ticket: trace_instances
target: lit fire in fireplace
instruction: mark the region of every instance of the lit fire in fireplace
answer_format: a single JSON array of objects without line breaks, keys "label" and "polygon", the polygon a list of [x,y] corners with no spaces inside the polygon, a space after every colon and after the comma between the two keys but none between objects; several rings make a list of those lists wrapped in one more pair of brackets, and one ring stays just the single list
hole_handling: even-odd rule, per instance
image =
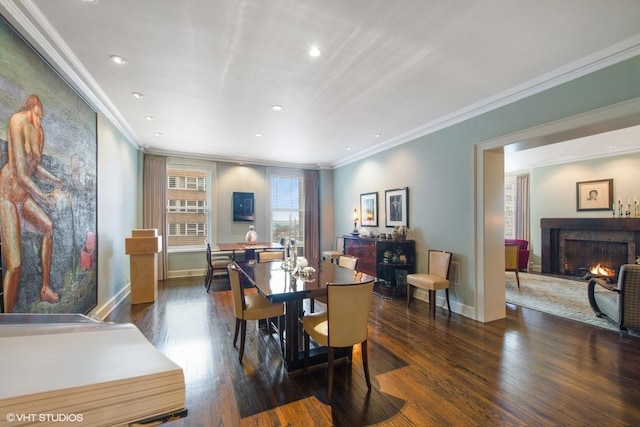
[{"label": "lit fire in fireplace", "polygon": [[602,266],[599,262],[597,265],[590,268],[590,273],[595,276],[610,277],[616,276],[615,275],[615,271],[606,267]]}]

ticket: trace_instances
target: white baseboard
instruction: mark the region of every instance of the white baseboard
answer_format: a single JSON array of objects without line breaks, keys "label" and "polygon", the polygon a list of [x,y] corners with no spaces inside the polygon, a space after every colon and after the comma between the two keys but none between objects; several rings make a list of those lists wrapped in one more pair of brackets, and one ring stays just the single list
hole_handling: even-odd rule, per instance
[{"label": "white baseboard", "polygon": [[120,304],[121,304],[130,293],[131,290],[130,283],[127,283],[127,285],[115,295],[104,304],[102,306],[94,308],[88,315],[92,317],[97,317],[101,320],[103,320]]}]

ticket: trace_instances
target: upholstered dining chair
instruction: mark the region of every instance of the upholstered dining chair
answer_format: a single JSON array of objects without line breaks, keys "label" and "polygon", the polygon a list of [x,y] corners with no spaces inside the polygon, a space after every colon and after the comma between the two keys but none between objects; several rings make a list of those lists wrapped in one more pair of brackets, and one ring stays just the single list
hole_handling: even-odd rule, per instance
[{"label": "upholstered dining chair", "polygon": [[608,319],[618,327],[622,331],[626,331],[630,329],[640,330],[640,265],[634,264],[623,264],[619,270],[617,283],[607,283],[603,280],[599,278],[593,278],[589,281],[588,288],[588,297],[591,307],[598,317],[604,317]]},{"label": "upholstered dining chair", "polygon": [[436,295],[436,291],[445,289],[447,306],[450,316],[451,312],[449,297],[449,273],[452,255],[451,252],[433,250],[429,250],[428,255],[428,273],[416,273],[407,275],[407,307],[410,307],[412,297],[411,288],[414,287],[428,290],[431,319],[435,317]]},{"label": "upholstered dining chair", "polygon": [[335,249],[323,251],[322,254],[323,260],[330,260],[332,263],[340,257],[344,252],[344,238],[340,237],[336,237],[336,245]]},{"label": "upholstered dining chair", "polygon": [[368,331],[368,321],[372,300],[374,281],[364,283],[348,284],[337,284],[331,283],[327,285],[327,294],[328,302],[326,311],[306,315],[301,318],[304,332],[304,345],[305,371],[309,361],[310,338],[320,345],[327,347],[328,357],[328,383],[327,400],[331,402],[333,382],[334,349],[354,346],[360,343],[365,377],[368,389],[371,390],[371,384],[369,372],[367,349]]},{"label": "upholstered dining chair", "polygon": [[505,271],[514,272],[516,279],[518,288],[520,288],[519,272],[520,266],[520,259],[519,261],[520,253],[520,246],[517,244],[506,243],[505,246]]},{"label": "upholstered dining chair", "polygon": [[219,255],[221,256],[212,256],[212,252],[210,243],[205,239],[206,247],[206,253],[207,271],[205,281],[205,285],[207,292],[209,292],[211,285],[212,280],[216,271],[220,271],[227,272],[227,266],[231,263],[231,259],[227,256]]},{"label": "upholstered dining chair", "polygon": [[338,259],[338,266],[354,270],[358,269],[357,268],[358,261],[359,259],[358,258],[350,255],[340,255]]},{"label": "upholstered dining chair", "polygon": [[280,260],[284,260],[284,251],[282,250],[263,250],[265,251],[261,251],[257,252],[258,258],[258,262],[267,262]]},{"label": "upholstered dining chair", "polygon": [[244,352],[246,333],[246,324],[247,320],[266,320],[268,333],[271,335],[271,318],[278,318],[278,333],[280,340],[281,352],[284,347],[283,334],[283,329],[284,303],[272,303],[260,293],[246,294],[245,293],[240,281],[240,270],[236,263],[232,263],[227,267],[228,269],[233,301],[234,313],[236,318],[233,344],[236,345],[237,339],[240,332],[241,339],[239,353],[239,360],[241,364]]},{"label": "upholstered dining chair", "polygon": [[[357,270],[358,260],[360,260],[356,257],[348,255],[340,255],[338,258],[338,264],[340,267],[347,268],[353,270]],[[327,297],[318,297],[314,299],[311,299],[310,304],[311,313],[315,311],[315,302],[317,301],[322,303],[326,305],[327,303]]]}]

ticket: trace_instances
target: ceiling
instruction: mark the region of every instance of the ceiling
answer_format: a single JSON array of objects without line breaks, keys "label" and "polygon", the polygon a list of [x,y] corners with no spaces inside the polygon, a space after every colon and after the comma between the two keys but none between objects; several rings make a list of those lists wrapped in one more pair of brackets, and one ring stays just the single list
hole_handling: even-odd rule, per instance
[{"label": "ceiling", "polygon": [[[184,0],[0,0],[0,10],[99,112],[105,114],[132,143],[148,152],[263,164],[315,167],[336,167],[408,141],[636,55],[640,54],[640,3],[636,0],[463,0],[365,0]],[[111,55],[127,58],[127,65],[118,65],[109,60]],[[314,58],[307,53],[312,46],[319,47],[321,54]],[[282,111],[273,111],[272,105],[282,105]],[[135,92],[145,95],[139,99],[131,95]]]}]

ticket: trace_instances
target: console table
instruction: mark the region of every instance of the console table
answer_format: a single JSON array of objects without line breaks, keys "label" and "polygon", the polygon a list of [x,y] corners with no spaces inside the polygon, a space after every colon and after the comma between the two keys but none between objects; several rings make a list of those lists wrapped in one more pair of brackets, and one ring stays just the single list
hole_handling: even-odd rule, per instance
[{"label": "console table", "polygon": [[343,235],[345,254],[358,257],[358,271],[375,276],[385,282],[376,285],[376,291],[384,296],[393,297],[401,297],[406,295],[406,275],[416,273],[415,260],[415,240],[389,240],[365,238],[351,235]]}]

